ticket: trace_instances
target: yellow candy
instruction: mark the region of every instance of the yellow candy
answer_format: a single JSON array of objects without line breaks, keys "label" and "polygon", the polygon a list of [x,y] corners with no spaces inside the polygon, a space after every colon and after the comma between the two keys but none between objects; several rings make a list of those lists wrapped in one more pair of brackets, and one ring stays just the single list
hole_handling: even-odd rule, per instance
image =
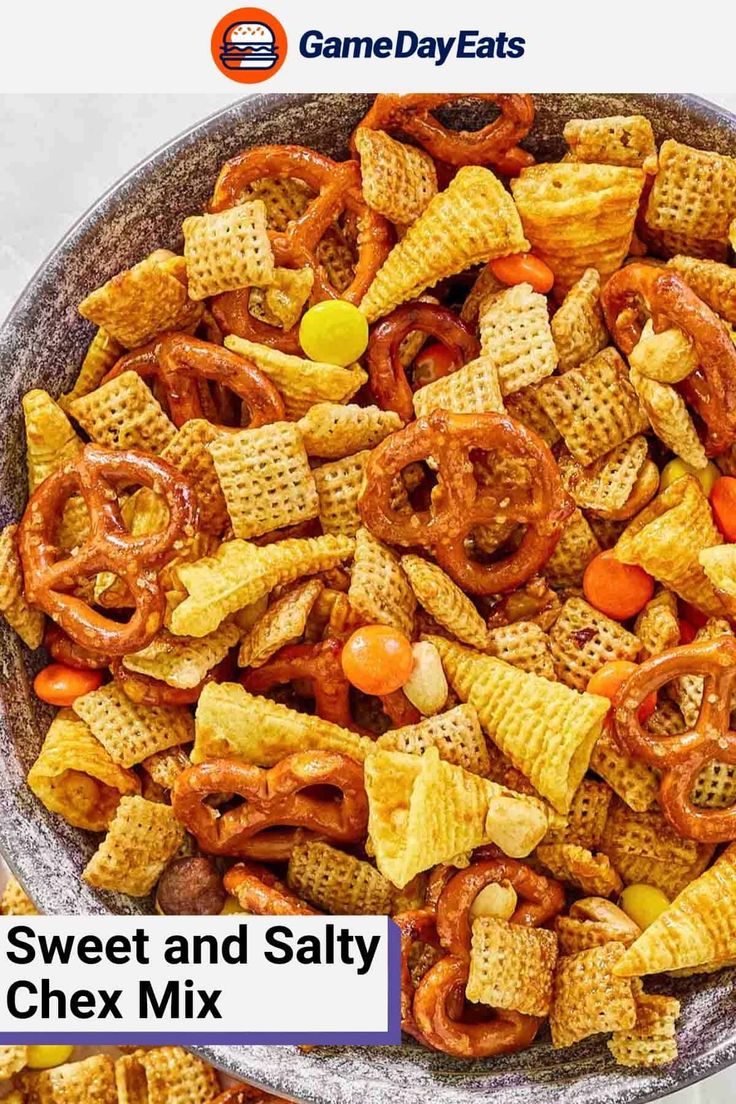
[{"label": "yellow candy", "polygon": [[653,923],[665,909],[669,907],[670,901],[659,888],[646,884],[638,883],[627,886],[621,893],[619,904],[626,914],[643,930]]},{"label": "yellow candy", "polygon": [[61,1065],[69,1060],[75,1048],[71,1045],[33,1045],[28,1048],[27,1066],[31,1069],[38,1070],[48,1069]]},{"label": "yellow candy", "polygon": [[680,459],[676,458],[667,463],[661,472],[660,487],[660,492],[665,490],[672,483],[688,474],[693,475],[700,483],[706,496],[709,495],[714,483],[721,473],[713,462],[709,462],[704,468],[698,469]]},{"label": "yellow candy", "polygon": [[299,338],[302,349],[308,358],[314,361],[346,367],[360,358],[367,348],[369,332],[366,318],[355,306],[344,300],[325,300],[310,308],[304,315],[300,323]]}]

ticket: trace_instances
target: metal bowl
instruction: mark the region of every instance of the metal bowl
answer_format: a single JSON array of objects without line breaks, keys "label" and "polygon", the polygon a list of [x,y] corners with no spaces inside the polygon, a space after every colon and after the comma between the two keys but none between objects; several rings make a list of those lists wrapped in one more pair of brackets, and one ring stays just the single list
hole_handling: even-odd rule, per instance
[{"label": "metal bowl", "polygon": [[[65,237],[28,285],[0,332],[0,361],[5,382],[0,399],[0,526],[18,518],[24,506],[26,483],[20,398],[28,389],[41,386],[55,395],[69,388],[93,330],[75,311],[83,295],[160,245],[179,249],[181,219],[204,206],[221,163],[244,147],[266,143],[299,143],[344,158],[348,135],[371,101],[367,95],[256,95],[217,113],[152,155],[102,197]],[[734,970],[676,981],[664,979],[664,988],[682,998],[683,1011],[678,1030],[680,1057],[662,1072],[629,1071],[615,1066],[601,1038],[588,1040],[568,1050],[553,1052],[545,1036],[527,1052],[495,1060],[462,1062],[408,1044],[399,1048],[321,1048],[305,1053],[289,1047],[210,1047],[202,1052],[222,1068],[292,1097],[318,1104],[427,1104],[468,1104],[487,1100],[531,1104],[541,1098],[548,1102],[629,1102],[656,1098],[715,1072],[736,1060],[736,1025],[733,1014]],[[10,864],[41,910],[50,914],[148,912],[150,904],[95,891],[81,883],[78,876],[96,845],[94,836],[71,828],[40,805],[26,787],[25,777],[37,753],[50,717],[31,692],[31,679],[45,658],[30,655],[4,626],[0,630],[0,844]],[[643,113],[651,119],[659,140],[669,136],[701,147],[736,155],[736,117],[690,95],[539,95],[534,127],[525,144],[540,158],[561,156],[563,124],[572,117]],[[449,116],[470,129],[478,125],[477,106],[460,103]]]}]

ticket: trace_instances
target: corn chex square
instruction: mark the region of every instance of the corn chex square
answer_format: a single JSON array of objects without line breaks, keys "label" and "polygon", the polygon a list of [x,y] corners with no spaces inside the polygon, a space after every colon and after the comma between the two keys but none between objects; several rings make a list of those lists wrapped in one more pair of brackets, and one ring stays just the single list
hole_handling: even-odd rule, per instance
[{"label": "corn chex square", "polygon": [[193,719],[186,708],[140,705],[133,703],[116,683],[113,682],[77,698],[74,704],[74,711],[89,727],[93,734],[107,750],[114,762],[124,767],[131,767],[157,751],[192,742],[194,735]]},{"label": "corn chex square", "polygon": [[287,881],[290,888],[300,896],[317,907],[333,914],[353,915],[387,915],[391,913],[395,891],[390,882],[371,864],[321,841],[311,841],[295,846],[289,862]]},{"label": "corn chex square", "polygon": [[360,157],[363,196],[370,207],[395,223],[406,226],[417,219],[437,191],[437,175],[433,159],[424,151],[397,141],[383,131],[359,127],[354,134],[355,145]]},{"label": "corn chex square", "polygon": [[473,921],[470,967],[466,991],[468,1000],[493,1007],[535,1016],[546,1016],[549,1012],[557,953],[557,938],[554,932],[538,928],[530,928],[491,917],[480,916]]},{"label": "corn chex square", "polygon": [[612,942],[564,957],[558,960],[550,1018],[552,1044],[555,1049],[567,1047],[591,1035],[604,1032],[625,1030],[633,1027],[636,1021],[636,1006],[630,981],[614,976],[612,969],[625,951],[624,944]]},{"label": "corn chex square", "polygon": [[176,437],[176,428],[166,415],[148,387],[136,372],[127,371],[105,383],[94,391],[69,403],[70,413],[96,443],[115,449],[136,448],[159,453]]},{"label": "corn chex square", "polygon": [[138,897],[147,896],[152,890],[166,866],[181,847],[185,836],[184,828],[176,819],[170,806],[150,801],[138,796],[123,797],[109,827],[107,835],[87,865],[83,874],[84,881],[96,888],[115,891]]},{"label": "corn chex square", "polygon": [[356,533],[356,545],[348,597],[352,607],[368,621],[393,626],[411,637],[413,628],[416,599],[398,557],[393,551],[373,537],[364,527]]},{"label": "corn chex square", "polygon": [[267,229],[265,204],[258,199],[220,212],[188,217],[182,225],[190,298],[198,300],[248,286],[265,286],[273,283],[275,270],[273,254]]},{"label": "corn chex square", "polygon": [[546,297],[533,290],[530,284],[521,283],[491,296],[480,305],[479,322],[482,357],[488,357],[497,368],[501,394],[505,396],[537,383],[554,372],[558,362],[558,355],[551,331]]}]

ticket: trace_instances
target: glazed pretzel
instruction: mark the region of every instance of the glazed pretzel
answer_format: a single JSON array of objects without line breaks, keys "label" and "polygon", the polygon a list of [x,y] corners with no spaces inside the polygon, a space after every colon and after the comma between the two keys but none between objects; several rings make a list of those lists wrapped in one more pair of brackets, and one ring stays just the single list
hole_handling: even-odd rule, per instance
[{"label": "glazed pretzel", "polygon": [[[142,649],[153,639],[163,623],[165,598],[157,573],[175,552],[176,543],[194,530],[196,515],[193,493],[186,477],[157,457],[137,450],[113,450],[89,444],[44,481],[31,496],[18,531],[18,546],[24,574],[27,601],[47,613],[73,642],[93,652],[122,655]],[[165,498],[169,514],[167,525],[158,533],[131,536],[122,520],[116,491],[126,485],[144,485]],[[130,620],[123,624],[105,617],[81,598],[68,592],[78,583],[101,572],[112,572],[126,584],[135,606]],[[89,514],[89,535],[79,548],[66,557],[55,541],[55,531],[67,500],[75,493],[81,493]]]},{"label": "glazed pretzel", "polygon": [[134,371],[147,381],[158,380],[162,386],[164,398],[172,421],[178,428],[194,418],[209,418],[214,411],[212,399],[205,405],[200,385],[208,381],[233,394],[244,404],[249,414],[248,427],[254,428],[284,419],[283,401],[277,389],[267,376],[247,360],[224,348],[185,334],[167,334],[149,345],[122,356],[105,378],[103,383],[127,371]]},{"label": "glazed pretzel", "polygon": [[319,911],[312,908],[296,895],[267,868],[253,863],[238,863],[227,872],[224,879],[224,886],[227,892],[236,898],[241,906],[246,912],[257,915],[320,915]]},{"label": "glazed pretzel", "polygon": [[208,671],[205,677],[193,688],[179,688],[171,686],[162,680],[139,672],[133,672],[124,666],[122,657],[114,657],[108,664],[114,679],[120,686],[128,698],[135,703],[150,706],[185,706],[194,704],[198,701],[205,686],[212,681],[221,682],[231,680],[234,670],[234,663],[228,655],[220,664]]},{"label": "glazed pretzel", "polygon": [[69,637],[54,622],[49,622],[46,627],[44,638],[44,645],[54,660],[77,669],[90,670],[103,670],[111,664],[111,657],[105,653],[84,648]]},{"label": "glazed pretzel", "polygon": [[[306,751],[290,754],[269,770],[235,760],[214,760],[201,763],[185,771],[177,778],[172,794],[172,805],[176,816],[197,839],[200,847],[207,854],[232,855],[268,862],[287,861],[295,844],[314,836],[344,843],[355,842],[366,834],[368,812],[362,765],[340,753],[324,751]],[[206,802],[208,798],[219,793],[231,793],[243,799],[242,804],[221,814]],[[341,800],[301,792],[320,786],[328,786],[341,791]]]},{"label": "glazed pretzel", "polygon": [[691,340],[699,367],[678,386],[707,428],[705,446],[709,455],[719,455],[736,441],[736,348],[721,320],[675,272],[639,262],[626,266],[613,275],[602,292],[601,299],[607,325],[615,341],[624,354],[629,355],[641,337],[644,321],[641,304],[651,317],[655,332],[660,332],[672,325],[677,327]]},{"label": "glazed pretzel", "polygon": [[377,324],[372,330],[367,351],[367,366],[370,378],[370,387],[376,402],[382,409],[396,411],[405,423],[411,421],[414,416],[411,387],[400,359],[400,347],[407,335],[418,331],[441,341],[452,354],[453,362],[448,371],[453,371],[477,356],[479,351],[478,342],[465,325],[449,308],[430,303],[418,301],[400,306]]},{"label": "glazed pretzel", "polygon": [[401,934],[401,1029],[426,1045],[430,1045],[420,1032],[414,1019],[412,1007],[415,993],[415,987],[411,976],[410,963],[410,955],[413,948],[417,943],[427,944],[440,949],[440,944],[436,928],[436,917],[434,909],[428,908],[409,911],[394,916],[393,920]]},{"label": "glazed pretzel", "polygon": [[[693,806],[691,795],[696,778],[708,763],[714,761],[736,764],[736,733],[730,727],[731,700],[736,684],[736,640],[730,634],[708,641],[701,641],[673,648],[644,661],[621,688],[616,698],[614,720],[615,732],[623,748],[631,755],[662,771],[659,800],[663,812],[678,834],[684,838],[713,843],[736,839],[736,804],[725,809]],[[684,675],[698,675],[704,678],[702,702],[696,723],[685,732],[665,736],[646,731],[638,718],[638,709],[647,696],[675,678]]]},{"label": "glazed pretzel", "polygon": [[[466,591],[476,594],[493,594],[515,589],[529,579],[551,556],[573,504],[562,485],[555,460],[547,445],[533,432],[504,414],[482,413],[467,415],[436,411],[387,437],[372,451],[367,464],[365,487],[357,505],[364,524],[379,538],[393,544],[432,548],[438,562]],[[525,498],[507,486],[501,491],[492,485],[479,488],[470,458],[473,451],[499,450],[530,465],[534,480]],[[528,526],[517,549],[504,560],[486,565],[470,559],[464,542],[474,529],[501,519]],[[432,457],[437,467],[438,482],[428,509],[406,512],[393,504],[393,479],[409,464]]]},{"label": "glazed pretzel", "polygon": [[[399,131],[415,140],[436,159],[454,166],[477,164],[490,164],[511,175],[534,162],[533,156],[515,145],[528,134],[534,120],[533,98],[529,95],[513,94],[441,94],[379,94],[358,127]],[[476,131],[457,131],[446,128],[436,118],[432,112],[456,101],[470,98],[495,104],[502,113],[490,123]]]}]

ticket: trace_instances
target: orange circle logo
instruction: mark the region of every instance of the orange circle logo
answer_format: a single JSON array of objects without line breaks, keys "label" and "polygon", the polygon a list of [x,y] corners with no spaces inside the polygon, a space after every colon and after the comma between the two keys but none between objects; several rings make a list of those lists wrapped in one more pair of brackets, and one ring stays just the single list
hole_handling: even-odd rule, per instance
[{"label": "orange circle logo", "polygon": [[243,84],[259,83],[275,75],[283,64],[287,51],[287,36],[282,24],[270,13],[259,8],[239,8],[230,12],[219,21],[214,29],[211,40],[211,51],[213,59],[219,70],[230,79]]}]

